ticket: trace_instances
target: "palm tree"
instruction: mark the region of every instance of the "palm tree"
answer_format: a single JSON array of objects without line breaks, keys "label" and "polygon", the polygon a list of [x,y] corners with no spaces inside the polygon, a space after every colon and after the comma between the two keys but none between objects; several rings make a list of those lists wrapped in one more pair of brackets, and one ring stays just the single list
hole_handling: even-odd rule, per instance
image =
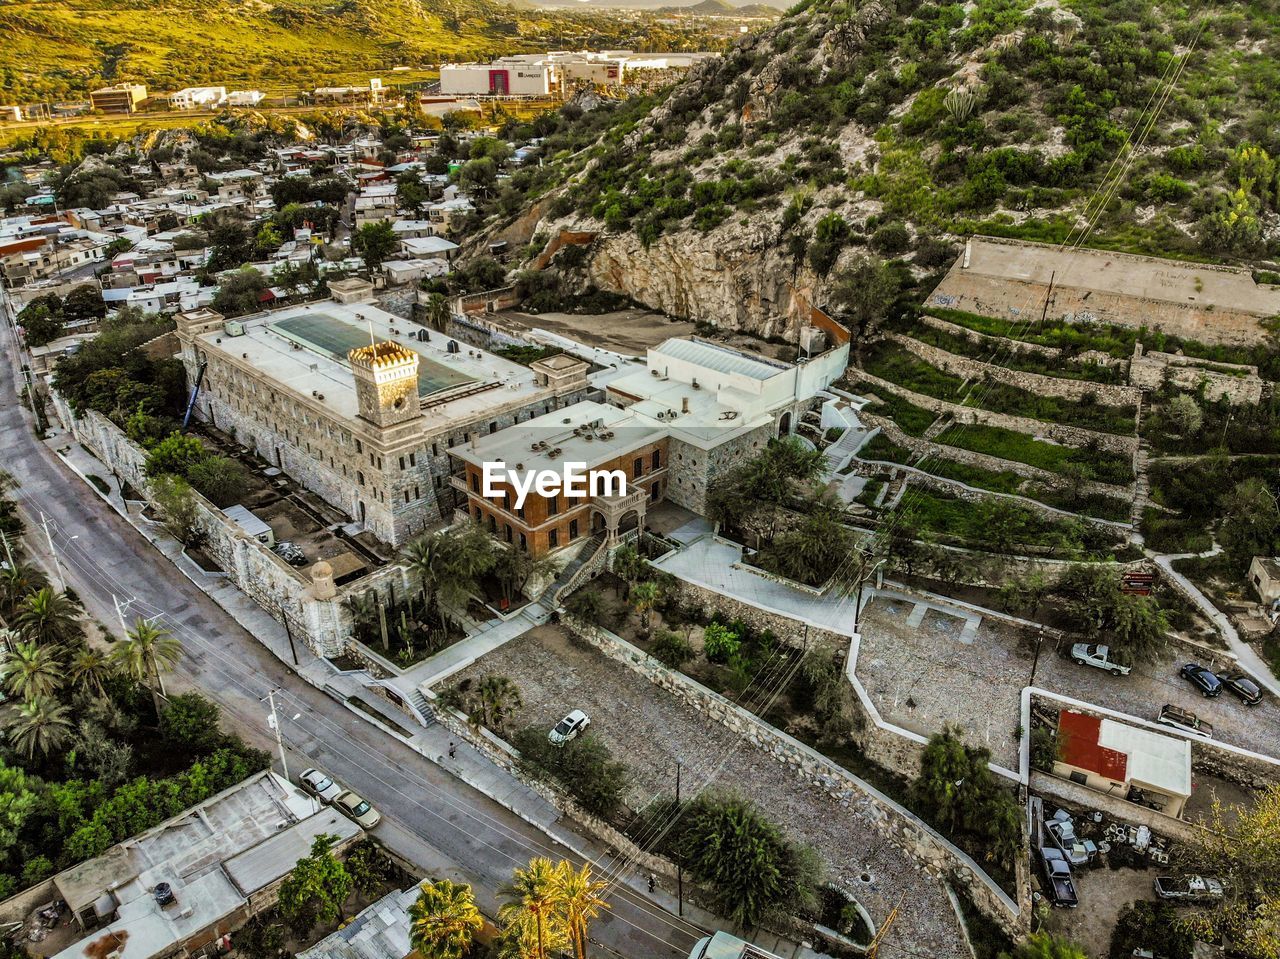
[{"label": "palm tree", "polygon": [[493,567],[496,557],[489,536],[475,524],[467,525],[420,537],[407,546],[402,556],[407,571],[418,579],[430,605],[434,608],[441,624],[447,626],[446,609],[463,608],[479,587],[479,578]]},{"label": "palm tree", "polygon": [[113,649],[113,658],[126,675],[147,685],[152,692],[157,718],[160,714],[160,698],[166,695],[161,674],[175,665],[181,656],[181,643],[167,631],[139,618],[136,622],[134,628],[126,633],[126,638]]},{"label": "palm tree", "polygon": [[41,570],[30,564],[19,561],[0,570],[0,613],[11,619],[17,612],[22,599],[29,594],[42,588],[47,585],[47,578]]},{"label": "palm tree", "polygon": [[512,882],[500,890],[500,894],[508,900],[500,907],[499,916],[506,924],[506,933],[521,944],[520,955],[526,959],[548,959],[551,950],[558,948],[568,940],[557,906],[556,869],[551,860],[544,857],[536,857],[529,862],[527,869],[514,869]]},{"label": "palm tree", "polygon": [[54,647],[42,647],[33,642],[19,642],[13,646],[12,650],[0,666],[0,674],[3,678],[4,687],[12,695],[19,698],[55,696],[62,687],[64,679],[64,670]]},{"label": "palm tree", "polygon": [[607,883],[592,879],[590,863],[585,863],[579,872],[569,861],[561,861],[556,868],[554,888],[573,948],[576,959],[587,959],[588,924],[600,914],[601,910],[609,908],[608,903],[600,896],[607,887]]},{"label": "palm tree", "polygon": [[651,615],[660,598],[660,590],[657,582],[650,580],[635,585],[631,591],[630,601],[640,615],[642,630],[647,636],[651,627]]},{"label": "palm tree", "polygon": [[56,592],[47,586],[26,596],[19,605],[16,624],[25,637],[46,644],[68,643],[81,638],[80,618],[82,611],[79,603],[64,592]]},{"label": "palm tree", "polygon": [[496,731],[501,731],[510,712],[521,707],[523,702],[519,687],[510,678],[503,676],[487,676],[477,684],[476,694],[480,715],[485,725]]},{"label": "palm tree", "polygon": [[105,682],[114,672],[113,664],[107,654],[95,648],[85,646],[71,660],[68,673],[72,688],[78,691],[86,691],[99,699],[105,696]]},{"label": "palm tree", "polygon": [[461,959],[468,953],[475,934],[483,928],[484,921],[476,905],[471,886],[444,879],[422,884],[419,899],[409,908],[410,924],[410,942],[422,959]]},{"label": "palm tree", "polygon": [[13,747],[32,759],[38,751],[41,755],[47,755],[65,743],[71,734],[72,726],[66,707],[50,696],[39,695],[26,698],[10,716],[8,724],[8,736]]}]

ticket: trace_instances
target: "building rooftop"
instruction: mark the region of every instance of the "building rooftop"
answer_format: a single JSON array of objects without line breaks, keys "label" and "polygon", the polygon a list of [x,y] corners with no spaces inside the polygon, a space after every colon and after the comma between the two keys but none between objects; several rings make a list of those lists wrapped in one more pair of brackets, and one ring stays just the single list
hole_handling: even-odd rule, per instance
[{"label": "building rooftop", "polygon": [[[424,404],[424,431],[440,430],[515,402],[526,402],[544,392],[529,368],[419,327],[371,305],[362,303],[344,304],[327,301],[237,319],[246,332],[233,338],[219,330],[196,337],[210,353],[221,352],[237,364],[248,365],[279,387],[323,405],[332,417],[355,422],[358,411],[355,382],[347,356],[349,350],[372,343],[392,342],[419,354],[419,392]],[[457,352],[448,351],[452,341]]]},{"label": "building rooftop", "polygon": [[451,452],[460,459],[481,467],[486,463],[504,462],[510,469],[539,470],[547,469],[559,471],[566,462],[586,462],[588,469],[603,464],[666,435],[662,426],[622,408],[592,401],[582,401],[566,408],[536,417],[518,425],[487,436],[477,437],[470,445],[455,447]]},{"label": "building rooftop", "polygon": [[649,364],[651,368],[665,356],[700,366],[707,370],[727,374],[744,376],[759,380],[764,380],[787,372],[791,367],[787,364],[777,363],[728,347],[698,339],[686,339],[672,338],[650,350]]},{"label": "building rooftop", "polygon": [[1066,764],[1090,771],[1115,781],[1151,787],[1167,794],[1187,797],[1191,795],[1191,745],[1185,738],[1164,735],[1154,731],[1068,710],[1061,710],[1059,720],[1058,759]]},{"label": "building rooftop", "polygon": [[409,938],[409,908],[419,898],[420,890],[416,887],[390,893],[368,907],[344,927],[307,949],[297,954],[297,959],[402,959],[413,951]]},{"label": "building rooftop", "polygon": [[[68,869],[54,877],[55,888],[75,914],[91,907],[108,924],[56,955],[58,959],[93,959],[115,952],[123,959],[146,959],[169,954],[180,944],[242,908],[247,898],[283,877],[310,848],[311,841],[320,834],[336,835],[341,843],[360,835],[360,829],[335,811],[323,807],[274,773],[265,771],[110,849],[102,856]],[[174,900],[161,906],[154,893],[159,883],[168,883]]]}]

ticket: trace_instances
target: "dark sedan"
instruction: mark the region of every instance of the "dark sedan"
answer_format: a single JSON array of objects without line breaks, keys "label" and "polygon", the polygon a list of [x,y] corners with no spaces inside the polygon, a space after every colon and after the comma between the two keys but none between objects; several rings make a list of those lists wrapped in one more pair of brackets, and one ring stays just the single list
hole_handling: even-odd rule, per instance
[{"label": "dark sedan", "polygon": [[1262,700],[1262,691],[1256,682],[1247,676],[1242,674],[1223,678],[1222,681],[1225,688],[1249,705],[1256,705]]},{"label": "dark sedan", "polygon": [[1181,668],[1180,675],[1198,689],[1203,696],[1210,698],[1219,696],[1223,688],[1223,683],[1211,670],[1194,663],[1188,663]]}]

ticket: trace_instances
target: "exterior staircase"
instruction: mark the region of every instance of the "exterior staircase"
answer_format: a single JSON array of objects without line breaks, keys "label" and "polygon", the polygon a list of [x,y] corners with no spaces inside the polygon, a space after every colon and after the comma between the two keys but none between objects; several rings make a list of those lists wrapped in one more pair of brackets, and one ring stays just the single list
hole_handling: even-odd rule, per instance
[{"label": "exterior staircase", "polygon": [[419,688],[414,688],[409,694],[408,699],[415,712],[417,718],[424,728],[429,728],[437,724],[437,719],[430,704]]},{"label": "exterior staircase", "polygon": [[545,605],[555,608],[561,604],[562,597],[568,594],[589,571],[589,566],[594,567],[594,562],[604,549],[607,535],[606,531],[598,531],[586,542],[575,557],[566,565],[557,578],[543,593],[543,599],[548,601]]},{"label": "exterior staircase", "polygon": [[848,427],[837,440],[824,450],[824,455],[827,459],[829,472],[835,474],[845,467],[856,452],[870,436],[872,431],[852,427]]}]

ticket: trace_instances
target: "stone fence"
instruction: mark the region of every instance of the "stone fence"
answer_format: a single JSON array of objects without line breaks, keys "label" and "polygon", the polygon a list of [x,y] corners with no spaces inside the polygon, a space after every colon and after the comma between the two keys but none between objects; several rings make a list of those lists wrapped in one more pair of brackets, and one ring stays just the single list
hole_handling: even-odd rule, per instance
[{"label": "stone fence", "polygon": [[887,333],[886,338],[897,343],[928,363],[951,374],[968,379],[983,380],[988,379],[1038,395],[1058,397],[1078,402],[1091,395],[1098,403],[1115,406],[1136,406],[1143,392],[1137,387],[1064,378],[1013,369],[953,353],[903,334]]},{"label": "stone fence", "polygon": [[948,414],[958,423],[973,423],[1003,428],[1035,436],[1041,435],[1067,446],[1080,447],[1091,447],[1132,456],[1136,452],[1138,441],[1136,436],[1106,433],[1060,423],[1054,423],[960,405],[914,392],[861,369],[856,369],[854,376],[918,406],[938,414]]},{"label": "stone fence", "polygon": [[[1071,484],[1061,475],[1042,468],[908,435],[902,431],[892,419],[861,410],[858,415],[866,425],[879,426],[888,439],[918,456],[944,459],[994,472],[1012,472],[1055,489],[1064,489]],[[1079,484],[1082,492],[1129,500],[1132,495],[1128,488],[1092,481]],[[1058,516],[1076,514],[1054,509],[1038,502],[1028,502],[1024,497],[1022,501],[1032,508],[1041,507],[1041,512]],[[944,483],[953,484],[957,481],[939,480]]]},{"label": "stone fence", "polygon": [[718,722],[845,806],[857,809],[890,842],[921,863],[928,875],[951,878],[967,889],[975,904],[983,913],[1016,936],[1026,933],[1030,922],[1030,888],[1025,867],[1018,867],[1018,902],[1008,895],[974,860],[914,814],[834,762],[751,713],[677,671],[671,669],[606,629],[563,615],[562,622],[578,636],[605,655],[631,669],[697,711]]},{"label": "stone fence", "polygon": [[[384,599],[406,583],[404,569],[396,564],[383,567],[338,590],[314,583],[306,573],[289,565],[272,550],[249,535],[213,503],[193,490],[197,526],[203,537],[200,547],[237,587],[321,656],[334,656],[360,648],[352,636],[352,620],[343,605],[348,596],[373,591]],[[58,414],[76,440],[107,466],[118,478],[139,492],[154,510],[155,504],[149,493],[145,467],[147,452],[128,438],[110,419],[93,410],[78,418],[56,391],[51,394]]]}]

